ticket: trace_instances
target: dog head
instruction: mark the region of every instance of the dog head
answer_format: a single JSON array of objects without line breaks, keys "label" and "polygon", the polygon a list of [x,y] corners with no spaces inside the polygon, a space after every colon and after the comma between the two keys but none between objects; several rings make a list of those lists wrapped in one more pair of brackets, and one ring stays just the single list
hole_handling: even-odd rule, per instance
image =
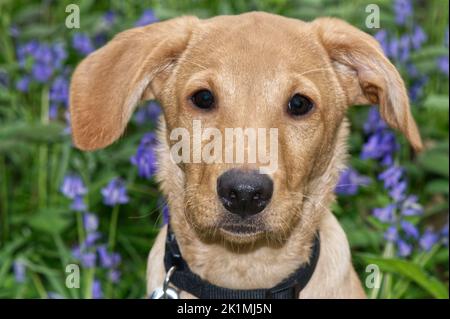
[{"label": "dog head", "polygon": [[[162,104],[166,136],[161,141],[174,150],[173,157],[179,155],[178,140],[171,137],[173,131],[181,129],[179,136],[186,134],[189,144],[187,159],[176,164],[183,177],[183,216],[199,233],[215,233],[232,242],[252,242],[261,237],[284,237],[305,216],[302,207],[312,181],[321,177],[337,151],[338,136],[348,107],[355,104],[378,104],[382,117],[393,128],[402,132],[417,151],[422,147],[420,136],[410,112],[407,94],[399,73],[384,55],[378,43],[369,35],[338,19],[322,18],[309,23],[264,13],[250,13],[237,16],[223,16],[202,20],[192,17],[182,17],[122,32],[106,45],[90,55],[77,67],[72,79],[70,91],[70,107],[74,144],[82,150],[93,150],[105,147],[121,136],[137,103],[142,100],[157,99]],[[270,143],[251,145],[249,138],[239,145],[236,138],[226,141],[227,132],[229,128],[253,131],[259,138],[271,139],[270,130],[276,128],[276,169],[261,171],[263,160],[259,157],[253,160],[236,161],[238,148],[270,152]],[[196,150],[211,155],[211,139],[223,137],[221,143],[215,145],[211,161],[194,154]],[[195,135],[199,125],[210,132],[196,140]],[[227,161],[224,154],[234,150],[233,161]]]}]

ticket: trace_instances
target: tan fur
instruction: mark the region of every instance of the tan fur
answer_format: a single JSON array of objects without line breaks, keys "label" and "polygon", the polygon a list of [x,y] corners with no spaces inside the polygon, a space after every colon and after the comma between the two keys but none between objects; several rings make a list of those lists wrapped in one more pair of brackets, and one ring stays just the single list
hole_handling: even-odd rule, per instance
[{"label": "tan fur", "polygon": [[[308,260],[313,236],[319,230],[321,237],[321,252],[317,268],[309,284],[300,294],[300,298],[364,298],[365,294],[351,263],[350,249],[345,234],[329,208],[334,199],[334,190],[340,171],[345,167],[346,145],[348,130],[345,113],[349,105],[360,103],[378,103],[383,117],[392,127],[402,131],[416,150],[422,147],[419,133],[411,114],[404,84],[395,68],[385,57],[373,38],[340,20],[324,18],[309,23],[260,12],[234,16],[222,16],[204,20],[191,17],[184,17],[130,30],[119,35],[103,48],[86,58],[76,70],[71,83],[71,110],[74,141],[79,148],[90,150],[100,148],[111,143],[121,135],[137,101],[155,97],[160,101],[164,114],[160,124],[158,153],[159,169],[157,177],[170,209],[171,222],[183,256],[193,271],[213,284],[234,289],[268,288],[275,285]],[[192,121],[200,118],[204,127],[214,127],[223,132],[225,128],[279,128],[279,168],[270,176],[275,184],[271,202],[260,215],[259,221],[265,230],[262,234],[247,237],[230,235],[219,227],[227,213],[216,197],[216,180],[223,172],[231,168],[258,168],[261,163],[251,164],[188,163],[174,164],[170,157],[170,148],[174,142],[167,137],[174,128],[182,127],[192,133]],[[157,238],[149,256],[147,289],[149,293],[162,283],[164,276],[163,262],[165,227]],[[294,119],[285,112],[290,97],[297,92],[307,95],[317,106],[305,117]],[[210,89],[217,98],[217,108],[208,112],[197,110],[189,101],[189,97],[198,89]],[[192,297],[183,292],[182,297]]]}]

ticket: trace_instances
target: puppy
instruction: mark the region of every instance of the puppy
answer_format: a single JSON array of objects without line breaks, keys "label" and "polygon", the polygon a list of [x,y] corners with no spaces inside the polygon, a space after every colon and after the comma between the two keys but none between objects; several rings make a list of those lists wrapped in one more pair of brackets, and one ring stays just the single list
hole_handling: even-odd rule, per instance
[{"label": "puppy", "polygon": [[[365,293],[352,265],[349,244],[341,227],[329,208],[335,197],[333,192],[340,172],[345,166],[348,130],[345,111],[352,105],[377,104],[384,120],[393,128],[403,133],[415,150],[420,150],[422,146],[420,135],[410,111],[408,98],[403,81],[374,38],[339,19],[321,18],[306,22],[261,12],[253,12],[235,16],[220,16],[204,20],[187,16],[125,31],[82,61],[73,74],[70,91],[70,107],[74,145],[83,150],[95,150],[108,146],[122,135],[136,105],[142,100],[155,99],[162,105],[163,117],[160,123],[158,155],[159,165],[157,177],[170,209],[170,226],[175,236],[182,256],[191,271],[207,283],[232,290],[244,290],[274,287],[303,265],[309,264],[314,238],[318,234],[320,238],[320,255],[311,278],[304,289],[294,296],[304,298],[365,298]],[[278,133],[278,168],[271,173],[255,174],[262,163],[174,162],[171,149],[177,142],[170,137],[173,129],[182,128],[192,134],[195,120],[201,121],[203,127],[214,128],[223,133],[226,128],[276,128]],[[163,227],[148,257],[148,293],[161,286],[166,275],[164,260],[167,227]],[[181,298],[196,297],[181,290]]]}]

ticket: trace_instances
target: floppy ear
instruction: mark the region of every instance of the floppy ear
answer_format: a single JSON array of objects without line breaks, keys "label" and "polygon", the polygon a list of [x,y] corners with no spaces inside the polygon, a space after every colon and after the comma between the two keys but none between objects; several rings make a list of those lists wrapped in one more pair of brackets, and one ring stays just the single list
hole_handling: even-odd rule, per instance
[{"label": "floppy ear", "polygon": [[388,125],[402,132],[416,151],[420,151],[423,147],[418,129],[410,111],[409,100],[404,83],[394,65],[385,57],[381,48],[374,38],[341,20],[332,18],[321,18],[313,21],[312,24],[329,56],[340,81],[346,92],[348,104],[379,104],[381,115]]},{"label": "floppy ear", "polygon": [[154,98],[163,80],[173,67],[177,59],[187,46],[191,33],[198,19],[194,17],[182,17],[166,21],[128,30],[117,35],[106,45],[88,56],[78,65],[71,79],[70,94],[70,108],[72,131],[74,144],[79,148],[85,150],[92,150],[104,147],[115,141],[123,132],[137,103],[142,100]]}]

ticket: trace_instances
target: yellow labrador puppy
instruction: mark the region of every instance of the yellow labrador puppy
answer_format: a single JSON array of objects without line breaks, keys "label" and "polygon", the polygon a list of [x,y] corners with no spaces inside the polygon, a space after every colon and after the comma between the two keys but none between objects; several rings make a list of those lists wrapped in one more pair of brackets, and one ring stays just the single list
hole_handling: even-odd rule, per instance
[{"label": "yellow labrador puppy", "polygon": [[[94,150],[108,146],[121,136],[138,102],[155,98],[162,104],[163,112],[159,133],[159,169],[157,177],[170,209],[170,234],[163,228],[157,238],[148,258],[148,292],[156,297],[245,298],[365,298],[365,293],[352,265],[349,244],[341,227],[329,208],[335,197],[333,192],[340,172],[345,166],[348,126],[345,118],[347,107],[357,104],[378,104],[382,117],[393,128],[402,132],[417,151],[422,147],[420,136],[411,114],[404,84],[398,72],[385,56],[377,42],[369,35],[338,19],[322,18],[306,22],[261,12],[253,12],[235,16],[220,16],[204,20],[187,16],[125,31],[82,61],[73,75],[70,91],[70,106],[74,144],[82,150]],[[262,165],[262,160],[238,162],[214,161],[175,161],[172,149],[178,141],[170,133],[179,128],[192,135],[198,120],[202,126],[223,134],[229,128],[277,129],[277,168],[264,173],[258,170]],[[203,146],[211,140],[202,138],[199,143]],[[223,145],[224,152],[231,145]],[[233,141],[231,148],[238,148]]]}]

